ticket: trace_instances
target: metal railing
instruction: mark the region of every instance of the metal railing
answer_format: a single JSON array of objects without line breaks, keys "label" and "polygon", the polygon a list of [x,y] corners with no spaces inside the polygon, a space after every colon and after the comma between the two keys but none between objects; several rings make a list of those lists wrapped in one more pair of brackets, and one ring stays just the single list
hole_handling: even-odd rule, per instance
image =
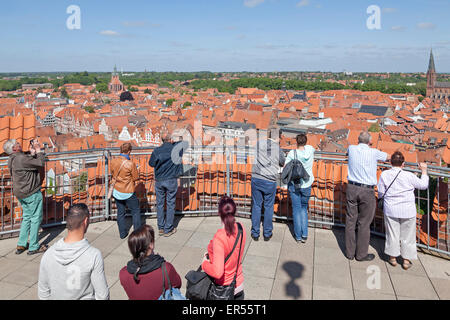
[{"label": "metal railing", "polygon": [[[117,209],[114,201],[107,199],[110,177],[109,163],[111,158],[119,154],[118,148],[51,153],[47,155],[43,185],[44,205],[43,228],[65,224],[65,219],[69,206],[82,201],[87,204],[91,213],[91,222],[117,218]],[[180,177],[176,203],[177,214],[192,215],[217,215],[217,207],[220,197],[225,194],[233,197],[238,207],[238,216],[250,217],[252,204],[251,187],[252,153],[250,149],[238,149],[223,146],[219,148],[189,148],[183,156],[184,174]],[[340,227],[345,226],[346,209],[347,157],[343,154],[316,151],[313,172],[315,179],[312,188],[308,213],[310,226],[323,228]],[[450,168],[429,166],[430,185],[426,191],[415,191],[417,204],[417,242],[419,247],[450,256],[449,207],[449,184]],[[0,158],[1,181],[0,206],[1,204],[0,238],[17,235],[20,229],[22,210],[17,200],[13,195],[10,175],[7,165],[7,158]],[[131,159],[138,165],[140,181],[136,188],[136,193],[140,201],[141,212],[148,216],[156,216],[156,200],[153,169],[148,164],[153,148],[134,148]],[[274,219],[288,221],[292,220],[292,209],[287,186],[283,185],[280,177],[278,181],[274,212]],[[385,234],[383,213],[377,209],[371,228],[372,233],[381,236]],[[405,170],[413,172],[420,172],[416,164],[406,163]],[[379,174],[382,169],[390,167],[388,163],[379,163]]]}]

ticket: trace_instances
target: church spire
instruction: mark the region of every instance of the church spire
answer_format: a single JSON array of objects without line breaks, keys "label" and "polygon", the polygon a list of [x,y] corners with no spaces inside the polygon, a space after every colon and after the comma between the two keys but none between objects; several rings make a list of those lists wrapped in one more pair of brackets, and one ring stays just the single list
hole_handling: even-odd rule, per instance
[{"label": "church spire", "polygon": [[431,48],[429,63],[428,69],[429,73],[430,71],[435,72],[435,66],[433,53]]}]

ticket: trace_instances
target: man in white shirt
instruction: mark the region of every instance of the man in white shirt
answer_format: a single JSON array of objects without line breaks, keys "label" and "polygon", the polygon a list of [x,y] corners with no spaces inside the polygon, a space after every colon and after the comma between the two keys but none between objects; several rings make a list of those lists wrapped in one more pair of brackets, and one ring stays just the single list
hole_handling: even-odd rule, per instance
[{"label": "man in white shirt", "polygon": [[[354,257],[358,261],[371,261],[376,257],[372,254],[368,254],[368,250],[370,238],[370,225],[374,217],[376,206],[376,200],[374,187],[377,185],[377,161],[387,161],[389,155],[376,149],[369,147],[371,136],[368,132],[362,131],[358,138],[359,144],[349,146],[348,151],[348,183],[346,192],[347,204],[347,211],[345,231],[346,257],[352,261]],[[358,225],[358,231],[356,236],[356,225]]]}]

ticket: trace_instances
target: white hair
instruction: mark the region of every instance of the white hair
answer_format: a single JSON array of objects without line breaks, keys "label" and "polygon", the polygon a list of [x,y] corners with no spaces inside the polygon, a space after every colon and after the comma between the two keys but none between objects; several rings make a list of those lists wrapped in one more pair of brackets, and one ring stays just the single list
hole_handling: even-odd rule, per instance
[{"label": "white hair", "polygon": [[11,155],[13,152],[13,148],[17,141],[15,140],[17,139],[11,139],[7,141],[6,141],[3,146],[4,151],[9,155]]},{"label": "white hair", "polygon": [[362,132],[361,132],[358,138],[358,142],[361,143],[365,144],[369,144],[369,141],[370,143],[372,137],[371,136],[368,132],[364,131]]}]

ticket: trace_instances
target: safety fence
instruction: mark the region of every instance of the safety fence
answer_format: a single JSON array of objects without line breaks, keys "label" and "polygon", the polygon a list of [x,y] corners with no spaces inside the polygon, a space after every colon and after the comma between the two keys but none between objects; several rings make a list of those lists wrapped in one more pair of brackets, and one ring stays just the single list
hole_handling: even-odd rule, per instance
[{"label": "safety fence", "polygon": [[[73,151],[48,154],[44,172],[41,172],[44,201],[43,228],[64,224],[67,211],[72,204],[82,202],[87,204],[91,213],[91,221],[97,221],[116,218],[117,210],[114,200],[107,199],[110,177],[110,160],[119,154],[118,148]],[[251,183],[252,164],[255,157],[249,149],[224,148],[188,148],[183,157],[183,174],[179,179],[179,186],[176,199],[176,214],[191,215],[217,215],[217,206],[221,195],[232,196],[238,207],[238,216],[250,217],[252,204]],[[340,227],[345,226],[346,209],[347,159],[344,154],[321,152],[316,152],[313,170],[314,182],[312,186],[308,213],[310,226],[323,228]],[[449,220],[449,186],[450,168],[429,166],[430,185],[428,189],[423,191],[416,190],[417,224],[417,242],[420,247],[443,254],[450,255]],[[1,208],[0,231],[0,238],[18,235],[22,217],[22,208],[13,194],[11,178],[7,163],[7,158],[0,158],[0,204]],[[134,148],[131,158],[138,168],[140,181],[135,191],[140,201],[141,212],[148,216],[156,215],[156,201],[154,171],[148,163],[154,148]],[[274,219],[288,221],[292,220],[292,207],[287,186],[282,184],[281,177],[278,181],[274,209]],[[372,233],[383,236],[385,232],[383,213],[377,209],[371,228]],[[417,164],[406,163],[405,170],[418,173]],[[386,163],[380,163],[378,169],[378,178],[383,170],[391,166]]]}]

